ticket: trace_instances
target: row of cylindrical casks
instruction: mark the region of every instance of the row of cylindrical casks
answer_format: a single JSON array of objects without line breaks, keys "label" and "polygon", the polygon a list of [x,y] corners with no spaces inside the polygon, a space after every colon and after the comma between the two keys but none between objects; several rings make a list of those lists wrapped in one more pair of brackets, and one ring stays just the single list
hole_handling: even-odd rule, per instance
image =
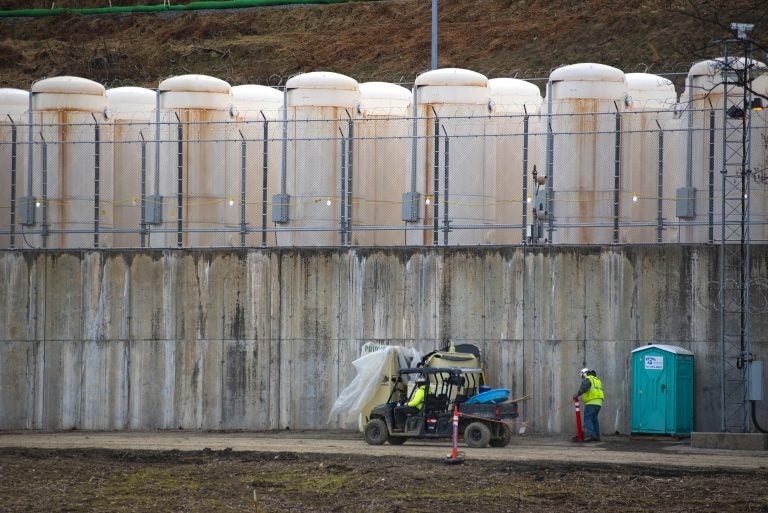
[{"label": "row of cylindrical casks", "polygon": [[[362,83],[333,72],[306,73],[289,79],[282,90],[256,85],[237,86],[203,75],[184,75],[161,81],[157,91],[132,87],[109,89],[81,77],[58,77],[35,82],[30,91],[0,89],[0,107],[3,111],[0,142],[0,246],[19,248],[269,246],[484,244],[514,244],[532,240],[568,244],[703,242],[718,240],[723,186],[721,171],[734,145],[723,138],[725,132],[751,143],[746,165],[752,172],[750,202],[753,240],[766,240],[766,114],[745,109],[746,131],[729,126],[720,59],[694,64],[679,100],[670,80],[647,74],[627,74],[609,66],[588,63],[561,67],[552,72],[543,98],[537,85],[517,79],[491,79],[470,70],[440,69],[420,74],[411,90],[390,83]],[[757,78],[751,90],[768,93],[768,79]],[[743,89],[731,87],[728,95],[742,95]]]}]

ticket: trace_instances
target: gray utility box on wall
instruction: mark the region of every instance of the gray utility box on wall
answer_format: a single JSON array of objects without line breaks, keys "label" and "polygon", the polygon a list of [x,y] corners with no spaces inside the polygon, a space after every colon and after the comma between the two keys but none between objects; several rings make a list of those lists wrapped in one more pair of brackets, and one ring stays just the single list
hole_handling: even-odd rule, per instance
[{"label": "gray utility box on wall", "polygon": [[17,201],[17,210],[16,214],[18,217],[18,222],[22,225],[28,226],[36,224],[35,210],[36,206],[36,198],[26,196],[24,197],[20,197]]},{"label": "gray utility box on wall", "polygon": [[144,209],[144,221],[146,224],[155,225],[162,224],[162,216],[163,198],[159,195],[150,195],[145,198]]},{"label": "gray utility box on wall", "polygon": [[283,224],[289,222],[289,211],[290,195],[286,194],[277,194],[273,196],[272,215],[272,222]]},{"label": "gray utility box on wall", "polygon": [[676,216],[679,218],[695,218],[695,205],[696,187],[684,187],[682,188],[678,188],[676,192]]},{"label": "gray utility box on wall", "polygon": [[753,401],[763,401],[763,361],[753,361],[749,363],[748,371],[749,371],[748,377],[749,383],[748,396],[748,400]]},{"label": "gray utility box on wall", "polygon": [[403,194],[402,209],[402,221],[407,222],[417,222],[419,218],[420,192],[407,192]]}]

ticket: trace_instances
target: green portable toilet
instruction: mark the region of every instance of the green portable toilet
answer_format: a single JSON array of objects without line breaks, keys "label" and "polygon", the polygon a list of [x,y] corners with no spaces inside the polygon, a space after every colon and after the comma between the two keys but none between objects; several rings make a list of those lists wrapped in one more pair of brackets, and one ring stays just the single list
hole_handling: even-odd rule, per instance
[{"label": "green portable toilet", "polygon": [[694,357],[692,352],[681,347],[659,344],[653,344],[637,348],[632,351],[631,433],[636,434],[680,435],[689,436],[693,428],[693,391]]}]

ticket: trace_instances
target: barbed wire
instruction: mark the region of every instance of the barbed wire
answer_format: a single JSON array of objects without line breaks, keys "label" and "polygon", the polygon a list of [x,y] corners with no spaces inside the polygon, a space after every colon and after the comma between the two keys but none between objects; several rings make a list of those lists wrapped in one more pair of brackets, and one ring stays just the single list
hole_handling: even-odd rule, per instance
[{"label": "barbed wire", "polygon": [[[473,70],[489,78],[513,78],[533,82],[546,82],[552,72],[567,64],[561,64],[553,67],[529,68],[508,68],[502,67],[485,69],[479,68]],[[655,74],[666,78],[671,77],[687,76],[690,69],[696,62],[691,60],[686,62],[638,63],[622,70],[626,73],[644,73]],[[401,72],[386,72],[362,74],[356,74],[352,77],[361,83],[366,82],[386,82],[404,86],[412,86],[419,75],[430,70],[424,69],[419,71]],[[282,88],[290,78],[313,70],[303,70],[292,72],[279,72],[268,75],[256,75],[249,77],[250,83],[278,88]]]}]

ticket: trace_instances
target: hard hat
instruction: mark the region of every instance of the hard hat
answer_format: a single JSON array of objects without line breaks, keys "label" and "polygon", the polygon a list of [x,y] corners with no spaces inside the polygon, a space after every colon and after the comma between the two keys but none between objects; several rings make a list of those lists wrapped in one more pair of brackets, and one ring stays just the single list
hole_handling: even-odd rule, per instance
[{"label": "hard hat", "polygon": [[427,383],[427,378],[422,374],[417,375],[416,384],[421,385],[423,385]]},{"label": "hard hat", "polygon": [[582,374],[583,375],[588,373],[589,371],[589,369],[587,368],[583,368],[582,370],[581,368],[580,374]]}]

